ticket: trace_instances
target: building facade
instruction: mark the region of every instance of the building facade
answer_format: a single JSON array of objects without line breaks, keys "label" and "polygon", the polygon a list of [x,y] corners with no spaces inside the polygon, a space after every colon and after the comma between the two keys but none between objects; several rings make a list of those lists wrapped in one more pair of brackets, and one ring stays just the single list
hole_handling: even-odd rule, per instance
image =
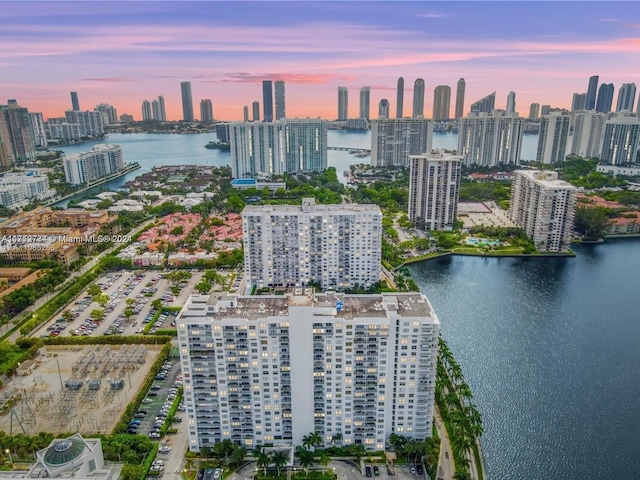
[{"label": "building facade", "polygon": [[531,120],[538,120],[540,111],[540,104],[538,103],[531,103],[530,106],[528,119]]},{"label": "building facade", "polygon": [[213,112],[213,105],[211,99],[203,99],[200,103],[200,123],[212,123],[214,119]]},{"label": "building facade", "polygon": [[348,118],[348,91],[347,87],[338,87],[338,120],[342,121],[346,121]]},{"label": "building facade", "polygon": [[404,77],[399,77],[397,81],[397,87],[396,110],[396,118],[403,118],[403,114],[404,92]]},{"label": "building facade", "polygon": [[510,91],[507,97],[506,108],[507,113],[515,113],[516,111],[516,92],[512,91]]},{"label": "building facade", "polygon": [[55,195],[55,190],[49,189],[49,181],[47,175],[42,173],[37,169],[13,173],[7,173],[0,178],[0,205],[13,209],[21,207],[35,200],[42,200],[50,198]]},{"label": "building facade", "polygon": [[339,435],[345,445],[362,445],[368,450],[384,450],[389,435],[394,433],[418,440],[430,438],[432,428],[439,321],[427,298],[419,293],[387,293],[376,295],[309,294],[287,296],[191,296],[177,317],[179,349],[184,380],[184,396],[188,421],[189,451],[197,451],[226,439],[250,448],[269,443],[299,445],[309,432],[317,432],[321,438],[321,447],[329,446]]},{"label": "building facade", "polygon": [[472,113],[491,113],[495,108],[495,100],[496,92],[494,92],[471,104],[470,111]]},{"label": "building facade", "polygon": [[414,81],[413,100],[412,118],[424,118],[425,89],[425,80],[419,78]]},{"label": "building facade", "polygon": [[33,139],[36,148],[46,148],[48,145],[45,124],[43,114],[39,112],[29,112],[30,119]]},{"label": "building facade", "polygon": [[231,122],[230,127],[230,141],[232,174],[234,178],[254,178],[260,175],[270,175],[288,172],[304,172],[321,171],[327,169],[327,122],[320,119],[294,119],[279,120],[272,122]]},{"label": "building facade", "polygon": [[585,110],[594,110],[596,106],[597,90],[599,81],[599,77],[600,76],[596,75],[589,78],[587,94],[585,105]]},{"label": "building facade", "polygon": [[434,90],[433,113],[433,121],[441,121],[450,119],[451,88],[447,85],[439,85]]},{"label": "building facade", "polygon": [[381,99],[378,106],[378,118],[389,118],[389,109],[390,111],[389,101],[386,99]]},{"label": "building facade", "polygon": [[570,246],[576,207],[576,188],[569,183],[559,180],[557,172],[533,170],[516,170],[514,177],[509,214],[512,221],[526,232],[533,241],[537,249],[544,252],[567,252]]},{"label": "building facade", "polygon": [[368,288],[380,280],[381,244],[381,213],[379,207],[372,205],[345,204],[339,205],[316,205],[314,199],[303,199],[302,205],[258,206],[247,206],[242,213],[245,260],[245,278],[250,286],[263,287],[305,287],[316,281],[325,289],[343,290],[353,288],[357,285]]},{"label": "building facade", "polygon": [[70,92],[70,94],[72,105],[72,110],[76,111],[80,111],[80,108],[78,94],[77,92]]},{"label": "building facade", "polygon": [[275,82],[275,110],[276,120],[286,118],[285,90],[285,82],[281,80]]},{"label": "building facade", "polygon": [[150,121],[154,120],[154,116],[153,114],[151,102],[145,99],[143,101],[141,106],[142,118],[143,121]]},{"label": "building facade", "polygon": [[252,122],[256,122],[260,121],[260,105],[258,101],[254,101],[252,104]]},{"label": "building facade", "polygon": [[540,162],[552,164],[564,161],[566,157],[567,149],[567,144],[571,119],[571,115],[564,115],[553,111],[550,115],[546,115],[542,117],[538,142],[536,160]]},{"label": "building facade", "polygon": [[616,109],[616,112],[627,111],[632,112],[634,107],[636,91],[636,87],[635,83],[624,83],[619,91]]},{"label": "building facade", "polygon": [[416,155],[430,152],[432,148],[433,136],[433,121],[422,118],[406,118],[402,119],[380,119],[371,121],[371,163],[375,166],[409,166],[409,155]]},{"label": "building facade", "polygon": [[611,112],[612,108],[614,93],[614,86],[612,83],[608,84],[602,83],[599,88],[596,103],[596,111],[600,113],[607,113]]},{"label": "building facade", "polygon": [[118,123],[118,118],[117,109],[111,105],[103,103],[101,103],[94,108],[94,111],[98,111],[102,113],[103,121],[103,125],[108,125]]},{"label": "building facade", "polygon": [[3,118],[3,125],[0,129],[0,133],[4,138],[1,142],[5,144],[8,157],[8,164],[11,166],[33,163],[35,160],[35,142],[33,134],[31,119],[27,108],[20,107],[16,100],[8,100],[8,104],[4,106],[0,106],[0,114]]},{"label": "building facade", "polygon": [[410,173],[408,217],[417,227],[426,230],[452,230],[457,216],[457,209],[461,176],[462,157],[437,152],[410,156]]},{"label": "building facade", "polygon": [[601,163],[616,165],[626,165],[640,162],[638,153],[640,148],[640,120],[638,117],[618,115],[606,122],[604,138],[600,157]]},{"label": "building facade", "polygon": [[67,110],[65,113],[65,119],[66,123],[78,125],[78,132],[81,137],[78,138],[103,136],[104,132],[104,127],[102,119],[102,113],[98,111],[79,111]]},{"label": "building facade", "polygon": [[117,145],[99,144],[94,146],[90,151],[65,156],[63,160],[66,182],[77,185],[80,184],[92,183],[105,177],[122,171],[125,167],[124,159],[121,147]]},{"label": "building facade", "polygon": [[360,89],[359,108],[359,118],[367,120],[370,120],[370,87],[366,86]]},{"label": "building facade", "polygon": [[608,117],[608,114],[600,114],[594,111],[580,111],[575,114],[573,135],[571,144],[570,153],[587,158],[599,157],[601,153],[604,139],[605,128]]},{"label": "building facade", "polygon": [[464,78],[460,78],[457,83],[456,94],[455,114],[455,118],[458,119],[464,117],[464,103],[465,95],[466,83]]},{"label": "building facade", "polygon": [[185,81],[181,83],[181,94],[183,114],[183,122],[194,122],[194,115],[192,93],[191,82]]},{"label": "building facade", "polygon": [[502,164],[519,164],[522,144],[524,125],[524,119],[515,114],[506,114],[500,110],[492,113],[472,113],[460,120],[458,138],[458,154],[462,156],[465,165],[481,165],[493,167]]},{"label": "building facade", "polygon": [[586,100],[587,94],[585,93],[575,93],[573,94],[571,110],[572,112],[581,111],[586,109]]}]

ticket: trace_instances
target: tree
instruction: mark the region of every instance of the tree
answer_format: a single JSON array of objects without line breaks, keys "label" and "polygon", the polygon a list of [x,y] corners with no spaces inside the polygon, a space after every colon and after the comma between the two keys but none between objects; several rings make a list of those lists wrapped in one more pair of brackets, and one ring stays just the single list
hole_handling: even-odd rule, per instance
[{"label": "tree", "polygon": [[305,470],[306,476],[308,476],[308,468],[313,465],[315,461],[313,453],[309,450],[303,447],[296,447],[296,457],[297,455],[299,465]]},{"label": "tree", "polygon": [[73,313],[71,311],[67,310],[66,310],[62,313],[61,317],[64,321],[68,323],[72,321],[74,317]]},{"label": "tree", "polygon": [[101,321],[104,317],[105,313],[103,309],[95,309],[91,311],[90,316],[94,321]]},{"label": "tree", "polygon": [[129,308],[128,308],[123,311],[125,312],[123,312],[127,320],[127,321],[135,314],[133,309]]},{"label": "tree", "polygon": [[318,462],[323,467],[322,470],[323,476],[326,468],[330,462],[330,457],[327,453],[327,452],[323,450],[319,453]]},{"label": "tree", "polygon": [[100,286],[94,283],[95,284],[91,284],[87,289],[87,293],[91,296],[93,297],[102,293]]},{"label": "tree", "polygon": [[264,476],[266,476],[266,470],[269,465],[271,465],[271,458],[268,454],[264,453],[265,452],[261,450],[257,453],[256,457],[257,463],[257,467],[263,469]]},{"label": "tree", "polygon": [[601,207],[595,207],[580,205],[576,208],[574,227],[577,232],[584,236],[585,240],[597,240],[603,238],[604,235],[611,222],[610,217],[611,213],[609,209]]},{"label": "tree", "polygon": [[280,472],[281,468],[285,466],[288,462],[288,458],[284,451],[278,450],[272,454],[271,460],[272,464],[276,467],[278,476],[280,476]]},{"label": "tree", "polygon": [[240,446],[236,445],[231,455],[231,461],[234,465],[239,466],[244,460],[247,454],[247,450],[244,446]]},{"label": "tree", "polygon": [[96,295],[91,299],[94,301],[99,304],[101,308],[104,308],[107,303],[109,302],[110,298],[107,294],[105,294],[101,293],[101,294]]},{"label": "tree", "polygon": [[332,436],[332,443],[334,443],[336,445],[341,445],[343,440],[343,436],[342,433],[339,432]]},{"label": "tree", "polygon": [[162,308],[162,300],[158,298],[158,299],[153,300],[151,303],[152,308],[153,308],[156,310],[158,310]]},{"label": "tree", "polygon": [[132,307],[136,302],[136,300],[132,298],[127,298],[125,302],[127,307]]},{"label": "tree", "polygon": [[128,463],[124,464],[120,473],[120,480],[139,480],[143,475],[143,467],[140,465],[133,465]]},{"label": "tree", "polygon": [[211,282],[210,284],[207,280],[203,278],[195,287],[195,290],[204,295],[209,293],[212,287]]}]

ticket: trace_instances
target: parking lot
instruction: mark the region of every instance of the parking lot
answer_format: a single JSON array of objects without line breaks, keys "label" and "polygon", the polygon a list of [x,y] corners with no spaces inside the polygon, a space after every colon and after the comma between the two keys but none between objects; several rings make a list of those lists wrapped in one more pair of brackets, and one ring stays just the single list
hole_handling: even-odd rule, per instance
[{"label": "parking lot", "polygon": [[[92,335],[129,335],[141,333],[145,318],[152,316],[155,311],[152,306],[153,301],[160,298],[164,306],[182,306],[202,277],[203,271],[193,271],[191,278],[183,283],[179,294],[175,297],[171,292],[171,284],[164,276],[164,272],[152,271],[106,273],[95,282],[109,299],[104,307],[104,319],[98,320],[91,318],[91,312],[101,308],[86,291],[78,297],[65,309],[72,314],[72,319],[66,320],[63,313],[57,315],[49,322],[32,334],[39,337],[51,336]],[[131,308],[133,315],[127,318],[124,312]],[[170,321],[165,323],[162,327],[170,327]]]}]

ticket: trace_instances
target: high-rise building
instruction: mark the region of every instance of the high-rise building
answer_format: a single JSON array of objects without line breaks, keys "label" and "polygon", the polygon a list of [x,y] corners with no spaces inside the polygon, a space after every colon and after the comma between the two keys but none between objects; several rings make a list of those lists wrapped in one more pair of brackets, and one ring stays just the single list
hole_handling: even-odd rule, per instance
[{"label": "high-rise building", "polygon": [[[12,154],[9,133],[7,123],[2,107],[0,107],[0,171],[5,171],[11,166],[13,157]],[[19,202],[19,199],[14,200]],[[11,203],[10,201],[5,203]]]},{"label": "high-rise building", "polygon": [[531,120],[537,120],[539,117],[540,108],[540,104],[538,103],[531,103],[529,111],[529,115],[528,119]]},{"label": "high-rise building", "polygon": [[617,103],[616,112],[625,111],[632,112],[635,101],[636,89],[635,83],[624,83],[619,91]]},{"label": "high-rise building", "polygon": [[379,206],[359,204],[316,205],[314,198],[304,198],[301,205],[247,206],[242,213],[243,227],[245,277],[249,287],[305,287],[315,282],[320,284],[324,290],[344,290],[359,286],[369,288],[380,280],[382,216]]},{"label": "high-rise building", "polygon": [[587,93],[575,93],[573,94],[571,111],[574,112],[579,111],[586,110],[586,103]]},{"label": "high-rise building", "polygon": [[607,120],[607,114],[602,114],[592,111],[580,111],[574,115],[574,128],[570,153],[587,158],[599,157],[602,150],[605,128]]},{"label": "high-rise building", "polygon": [[513,182],[509,215],[512,221],[526,232],[540,252],[565,252],[569,250],[572,235],[576,204],[576,187],[564,181],[558,180],[558,173],[550,171],[528,170],[515,170]]},{"label": "high-rise building", "polygon": [[276,120],[280,120],[286,117],[285,96],[285,85],[284,81],[280,80],[275,82],[275,104]]},{"label": "high-rise building", "polygon": [[431,152],[433,137],[433,123],[430,119],[418,118],[405,118],[401,119],[380,119],[371,121],[371,165],[383,167],[388,166],[409,166],[409,155],[417,155]]},{"label": "high-rise building", "polygon": [[229,142],[230,136],[230,123],[217,123],[215,127],[216,137],[219,142]]},{"label": "high-rise building", "polygon": [[360,91],[359,114],[359,118],[367,120],[371,119],[370,118],[370,87],[366,86],[361,88]]},{"label": "high-rise building", "polygon": [[258,101],[254,101],[252,104],[252,121],[256,122],[260,121],[260,105]]},{"label": "high-rise building", "polygon": [[440,151],[432,153],[410,156],[410,177],[408,217],[417,227],[426,230],[452,230],[456,219],[461,175],[461,167],[462,157],[446,154]]},{"label": "high-rise building", "polygon": [[348,91],[347,87],[338,87],[338,121],[346,121],[348,118]]},{"label": "high-rise building", "polygon": [[617,115],[606,122],[605,132],[600,160],[602,163],[614,165],[626,165],[640,162],[638,152],[640,148],[640,120],[638,117],[623,115]]},{"label": "high-rise building", "polygon": [[434,90],[433,113],[433,121],[441,121],[450,119],[450,111],[451,89],[448,85],[439,85]]},{"label": "high-rise building", "polygon": [[320,447],[329,447],[338,438],[346,445],[361,445],[372,451],[383,451],[392,432],[421,441],[432,435],[439,321],[428,300],[422,293],[386,293],[370,295],[314,294],[304,292],[296,295],[239,296],[226,294],[190,296],[177,318],[188,432],[188,449],[194,452],[227,439],[249,448],[274,442],[300,445],[309,431],[320,434]]},{"label": "high-rise building", "polygon": [[125,168],[125,164],[122,149],[119,145],[97,144],[90,151],[67,155],[63,159],[63,163],[66,181],[74,185],[85,184],[89,184],[105,177],[121,171]]},{"label": "high-rise building", "polygon": [[193,102],[192,95],[191,82],[185,81],[181,83],[182,108],[183,110],[183,122],[192,122],[195,120],[194,117]]},{"label": "high-rise building", "polygon": [[541,121],[536,160],[540,162],[551,164],[564,161],[566,157],[568,136],[572,116],[553,111],[550,115],[546,115],[542,117]]},{"label": "high-rise building", "polygon": [[425,82],[422,78],[417,78],[414,83],[413,98],[413,103],[412,118],[424,118],[425,89]]},{"label": "high-rise building", "polygon": [[70,92],[71,99],[72,105],[72,110],[77,111],[81,110],[80,109],[79,103],[78,94],[77,92]]},{"label": "high-rise building", "polygon": [[496,92],[494,92],[471,104],[470,113],[491,113],[495,108],[495,100]]},{"label": "high-rise building", "polygon": [[263,120],[266,122],[273,122],[273,86],[271,80],[266,80],[262,82],[263,92]]},{"label": "high-rise building", "polygon": [[586,100],[585,105],[585,110],[594,110],[596,105],[597,92],[599,79],[598,75],[590,76],[589,80]]},{"label": "high-rise building", "polygon": [[42,113],[38,112],[29,112],[30,119],[32,132],[34,143],[36,148],[46,148],[48,145],[45,126],[44,118]]},{"label": "high-rise building", "polygon": [[301,119],[294,118],[278,120],[271,122],[231,122],[230,127],[231,165],[233,178],[254,178],[260,174],[270,175],[288,172],[303,172],[322,171],[327,168],[327,122],[320,119]]},{"label": "high-rise building", "polygon": [[214,119],[213,114],[213,107],[211,99],[202,99],[200,103],[200,123],[212,123]]},{"label": "high-rise building", "polygon": [[248,122],[249,120],[249,107],[245,105],[243,108],[243,120],[244,122]]},{"label": "high-rise building", "polygon": [[165,103],[164,97],[161,95],[157,97],[157,112],[153,114],[155,115],[154,116],[157,121],[163,122],[167,122]]},{"label": "high-rise building", "polygon": [[389,101],[386,99],[381,99],[379,103],[378,114],[378,118],[389,118]]},{"label": "high-rise building", "polygon": [[104,133],[104,129],[101,112],[93,111],[73,111],[67,110],[65,113],[65,119],[67,123],[74,124],[78,124],[78,129],[80,137],[91,137],[102,136]]},{"label": "high-rise building", "polygon": [[510,91],[507,97],[506,108],[507,113],[515,113],[516,109],[516,92],[512,91]]},{"label": "high-rise building", "polygon": [[596,103],[596,111],[600,113],[606,113],[611,112],[612,108],[614,93],[614,86],[612,83],[608,84],[603,83],[599,88]]},{"label": "high-rise building", "polygon": [[457,83],[456,95],[455,114],[456,119],[462,118],[464,115],[464,107],[465,93],[466,83],[464,78],[460,78]]},{"label": "high-rise building", "polygon": [[151,102],[145,99],[142,103],[141,109],[142,113],[142,120],[145,121],[151,121],[155,119],[153,113]]},{"label": "high-rise building", "polygon": [[125,123],[133,123],[134,121],[134,120],[133,116],[129,114],[124,113],[120,115],[120,122]]},{"label": "high-rise building", "polygon": [[457,153],[463,157],[464,166],[479,165],[492,167],[504,164],[519,164],[522,146],[524,127],[524,119],[516,114],[507,114],[503,111],[495,111],[491,113],[471,113],[459,120],[458,147]]},{"label": "high-rise building", "polygon": [[103,125],[108,125],[118,123],[118,116],[116,108],[108,104],[102,103],[93,108],[95,111],[99,111],[102,113],[103,121]]},{"label": "high-rise building", "polygon": [[[62,122],[60,123],[52,123],[50,118],[48,123],[49,129],[49,138],[65,142],[74,141],[81,138],[79,127],[79,124],[75,123]],[[127,115],[125,113],[121,118],[122,123],[127,123],[122,117]],[[129,123],[133,122],[132,119]]]},{"label": "high-rise building", "polygon": [[541,106],[540,115],[542,116],[546,116],[550,114],[551,112],[551,106],[547,104],[545,104]]},{"label": "high-rise building", "polygon": [[403,111],[404,89],[404,78],[399,76],[397,83],[397,93],[396,114],[396,118],[403,118]]},{"label": "high-rise building", "polygon": [[31,163],[35,161],[35,142],[31,123],[31,119],[27,108],[20,107],[16,100],[10,99],[7,105],[0,107],[0,115],[2,115],[4,120],[4,127],[0,133],[6,137],[3,142],[6,146],[9,163],[12,166]]}]

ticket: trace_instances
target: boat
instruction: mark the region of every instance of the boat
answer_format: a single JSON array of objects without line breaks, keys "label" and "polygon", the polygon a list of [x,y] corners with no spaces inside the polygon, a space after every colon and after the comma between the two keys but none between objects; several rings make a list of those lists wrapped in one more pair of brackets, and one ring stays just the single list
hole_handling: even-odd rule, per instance
[{"label": "boat", "polygon": [[218,142],[210,141],[206,146],[205,144],[205,148],[210,149],[217,149],[225,151],[230,151],[230,143],[228,142]]}]

